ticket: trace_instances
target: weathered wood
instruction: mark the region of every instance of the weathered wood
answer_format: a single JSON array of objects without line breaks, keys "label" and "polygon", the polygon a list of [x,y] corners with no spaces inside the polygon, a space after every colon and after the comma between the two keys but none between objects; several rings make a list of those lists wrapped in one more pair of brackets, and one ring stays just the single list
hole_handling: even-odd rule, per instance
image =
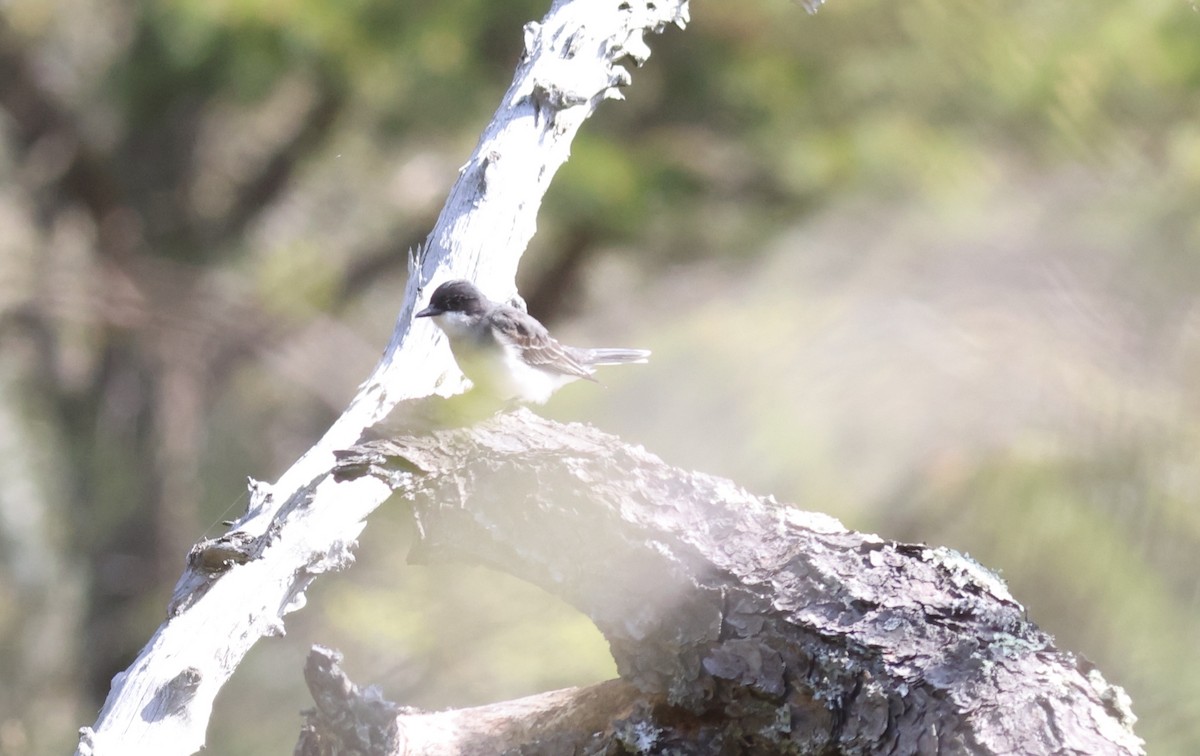
[{"label": "weathered wood", "polygon": [[639,720],[646,696],[623,681],[615,680],[588,687],[553,691],[508,702],[449,711],[429,712],[399,707],[384,701],[376,689],[361,690],[348,680],[338,665],[340,657],[327,649],[315,647],[308,658],[305,677],[317,706],[306,714],[308,718],[295,751],[296,756],[328,756],[351,753],[416,756],[484,756],[524,748],[534,741],[545,754],[601,753],[614,734],[635,743],[639,735],[638,728],[625,725],[626,720]]},{"label": "weathered wood", "polygon": [[214,698],[251,647],[262,637],[283,634],[285,615],[303,605],[308,584],[322,573],[345,566],[366,519],[390,491],[371,479],[338,486],[327,479],[335,450],[349,446],[404,399],[461,391],[463,380],[436,328],[430,323],[413,324],[413,315],[426,287],[450,278],[470,278],[495,298],[513,294],[516,266],[535,229],[537,212],[550,181],[567,157],[576,131],[604,100],[618,97],[631,77],[620,61],[642,62],[651,53],[643,36],[689,20],[686,0],[611,3],[592,0],[556,0],[544,20],[525,27],[524,52],[508,91],[463,168],[430,235],[410,261],[410,275],[392,338],[375,370],[327,433],[274,484],[252,482],[249,509],[226,536],[196,545],[175,588],[167,618],[127,670],[117,675],[95,725],[81,729],[77,754],[192,754],[202,748]]},{"label": "weathered wood", "polygon": [[[411,555],[412,561],[467,560],[507,571],[564,598],[592,618],[611,646],[622,680],[640,692],[641,719],[621,721],[654,734],[648,753],[804,753],[1141,754],[1126,695],[1085,662],[1055,648],[1052,638],[1034,626],[997,576],[958,553],[847,531],[835,520],[752,495],[727,480],[673,468],[647,452],[587,426],[556,424],[519,409],[464,428],[372,441],[339,454],[338,481],[380,480],[410,502],[421,536]],[[559,753],[531,731],[520,753]]]}]

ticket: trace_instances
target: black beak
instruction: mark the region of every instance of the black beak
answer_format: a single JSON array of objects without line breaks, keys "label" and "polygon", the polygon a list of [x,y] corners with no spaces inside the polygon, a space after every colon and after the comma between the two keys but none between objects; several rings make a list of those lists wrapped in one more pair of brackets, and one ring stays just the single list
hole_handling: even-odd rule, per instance
[{"label": "black beak", "polygon": [[430,317],[442,314],[444,311],[431,305],[417,313],[416,312],[415,318]]}]

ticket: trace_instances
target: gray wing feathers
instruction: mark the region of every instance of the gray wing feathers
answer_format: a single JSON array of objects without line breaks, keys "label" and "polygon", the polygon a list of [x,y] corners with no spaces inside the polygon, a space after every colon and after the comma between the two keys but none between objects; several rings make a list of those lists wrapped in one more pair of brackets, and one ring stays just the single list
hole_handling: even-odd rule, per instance
[{"label": "gray wing feathers", "polygon": [[582,361],[580,351],[562,345],[552,337],[540,322],[516,309],[505,305],[495,309],[489,316],[498,334],[510,344],[521,350],[522,355],[526,362],[544,370],[595,381],[590,370]]},{"label": "gray wing feathers", "polygon": [[583,349],[563,345],[553,338],[542,324],[530,316],[510,306],[500,305],[488,314],[498,338],[519,349],[526,362],[543,370],[593,380],[592,367],[598,365],[645,363],[650,355],[649,350],[633,349]]}]

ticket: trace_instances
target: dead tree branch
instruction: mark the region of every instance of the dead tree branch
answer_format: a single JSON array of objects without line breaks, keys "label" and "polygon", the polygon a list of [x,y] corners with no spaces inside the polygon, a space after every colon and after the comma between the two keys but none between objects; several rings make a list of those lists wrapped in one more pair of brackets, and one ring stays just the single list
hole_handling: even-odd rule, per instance
[{"label": "dead tree branch", "polygon": [[[751,495],[729,481],[670,467],[649,453],[589,427],[557,424],[520,410],[462,429],[369,442],[344,453],[334,477],[346,481],[375,478],[411,504],[421,537],[411,556],[413,561],[466,560],[493,566],[551,591],[585,612],[608,639],[622,679],[639,694],[609,708],[603,736],[586,753],[804,753],[1141,754],[1126,695],[1085,662],[1054,647],[1053,639],[1034,626],[997,576],[954,551],[893,542],[847,530],[834,520]],[[494,722],[492,750],[445,751],[471,753],[561,753],[562,734],[543,742],[539,727],[518,727],[528,712]],[[411,734],[425,732],[409,712],[398,714],[395,727],[404,748],[377,753],[432,753]],[[642,747],[630,748],[630,732],[643,733]]]},{"label": "dead tree branch", "polygon": [[517,263],[535,229],[537,211],[549,183],[568,155],[576,131],[605,99],[617,98],[631,77],[620,61],[643,62],[651,53],[644,36],[688,21],[687,1],[600,3],[583,0],[556,0],[544,20],[525,26],[524,51],[511,86],[461,173],[425,245],[413,255],[407,287],[392,338],[375,370],[330,430],[273,485],[253,482],[248,510],[227,535],[195,545],[177,584],[167,618],[127,670],[116,677],[95,725],[81,729],[77,754],[187,754],[202,749],[214,698],[250,648],[262,637],[284,634],[284,615],[303,606],[306,588],[318,575],[350,564],[352,547],[368,516],[391,491],[370,477],[340,485],[329,479],[334,450],[347,448],[402,400],[461,390],[462,378],[436,328],[427,322],[414,326],[412,317],[424,287],[451,278],[470,278],[497,298],[513,291]]}]

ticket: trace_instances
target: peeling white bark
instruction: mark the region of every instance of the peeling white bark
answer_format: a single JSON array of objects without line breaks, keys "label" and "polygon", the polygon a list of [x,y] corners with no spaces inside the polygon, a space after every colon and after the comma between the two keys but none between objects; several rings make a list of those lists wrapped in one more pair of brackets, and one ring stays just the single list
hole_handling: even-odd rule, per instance
[{"label": "peeling white bark", "polygon": [[651,52],[643,37],[672,23],[682,27],[688,20],[687,0],[642,1],[558,0],[543,21],[525,26],[525,50],[512,84],[459,177],[426,244],[411,260],[409,281],[393,335],[376,369],[328,432],[272,486],[252,481],[249,510],[225,537],[197,544],[177,585],[167,618],[128,669],[117,676],[95,726],[82,728],[77,754],[187,754],[202,749],[214,698],[252,646],[260,637],[284,634],[284,615],[303,606],[305,589],[317,575],[346,566],[353,560],[351,550],[370,512],[391,494],[386,484],[370,479],[335,484],[328,476],[335,450],[355,444],[363,430],[387,415],[401,400],[458,391],[462,379],[433,324],[412,322],[425,288],[454,277],[471,278],[495,299],[513,295],[517,263],[536,227],[536,214],[551,179],[567,157],[573,135],[604,99],[619,97],[619,87],[629,83],[629,73],[617,63],[626,58],[640,64]]}]

